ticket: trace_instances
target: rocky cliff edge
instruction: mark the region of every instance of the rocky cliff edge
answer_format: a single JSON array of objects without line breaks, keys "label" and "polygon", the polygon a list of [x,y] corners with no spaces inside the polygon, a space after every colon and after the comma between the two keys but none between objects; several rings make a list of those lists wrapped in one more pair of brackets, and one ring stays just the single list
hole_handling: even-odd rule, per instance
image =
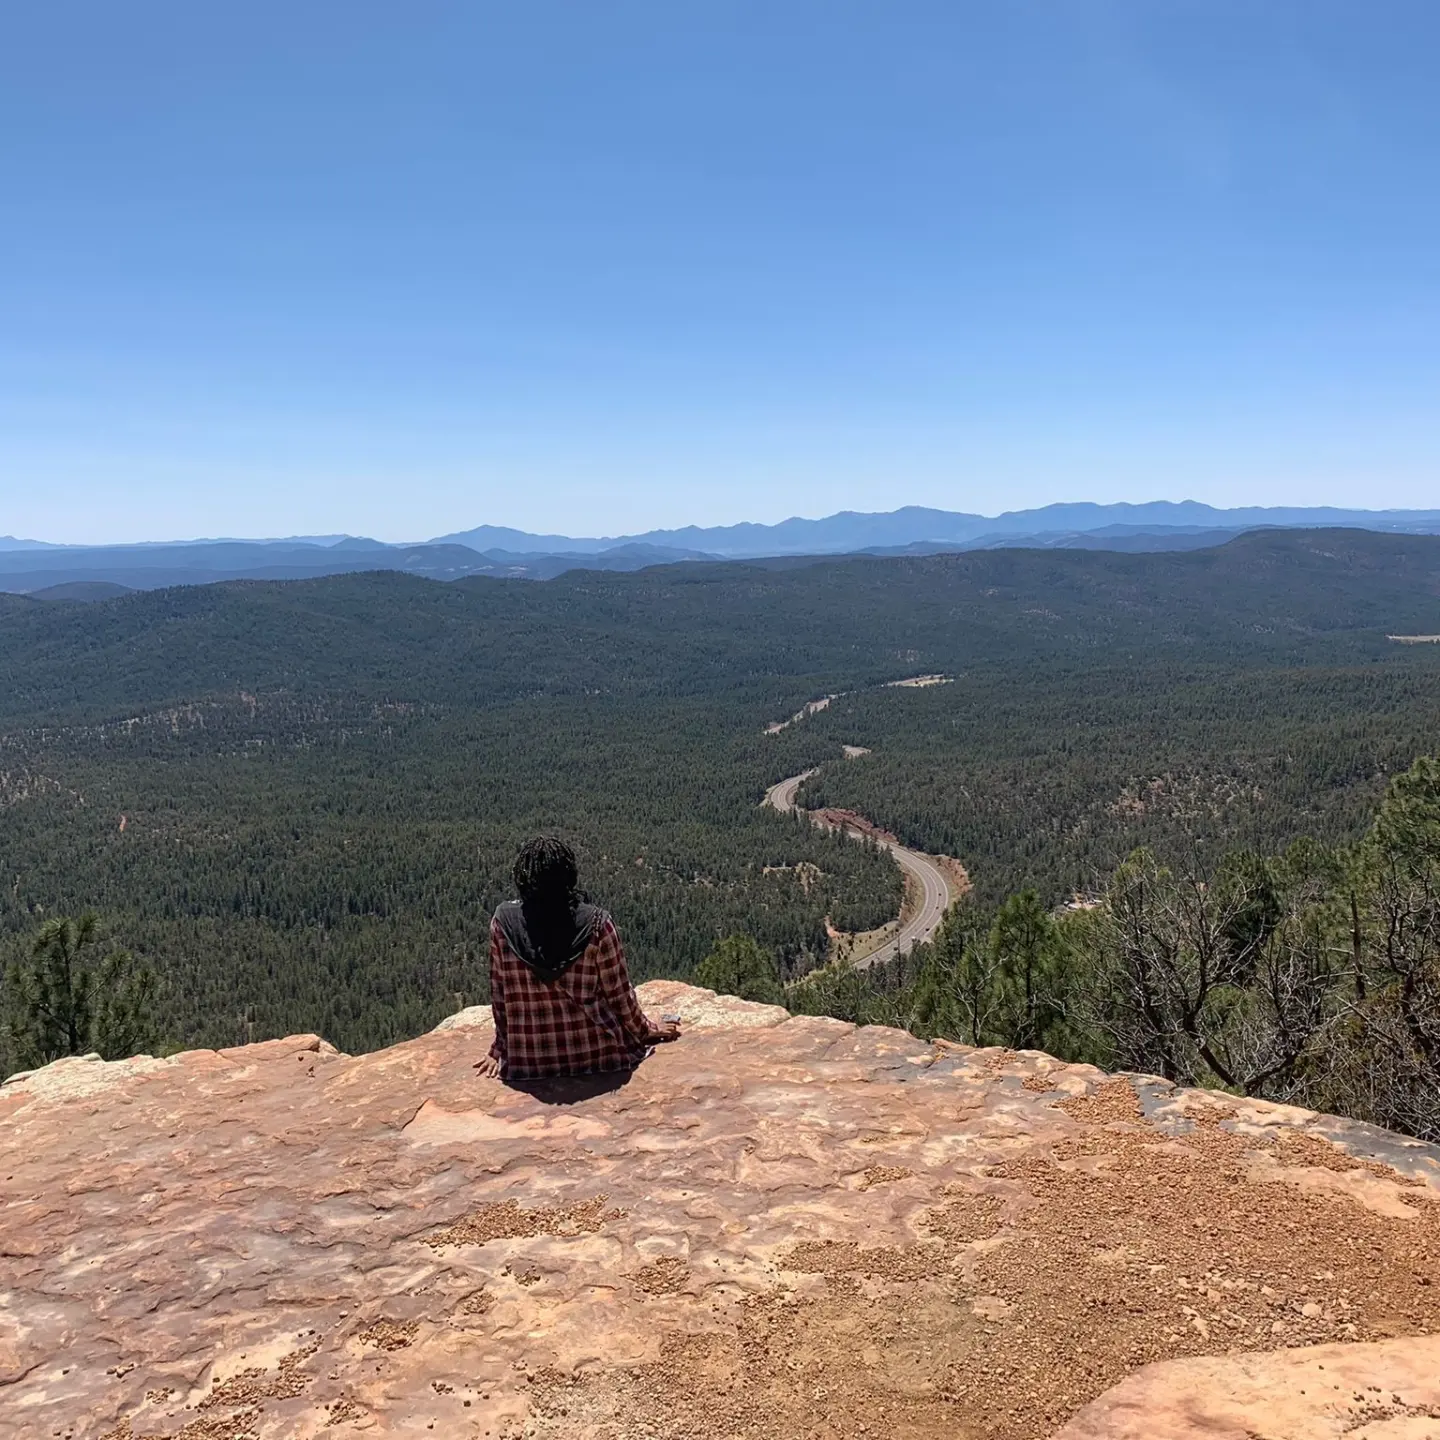
[{"label": "rocky cliff edge", "polygon": [[688,1031],[621,1084],[571,1082],[521,1091],[476,1077],[470,1065],[489,1046],[488,1011],[464,1011],[433,1033],[377,1053],[348,1058],[312,1035],[158,1060],[61,1062],[0,1087],[0,1435],[26,1440],[262,1440],[359,1435],[614,1440],[1061,1437],[1065,1440],[1436,1440],[1440,1435],[1440,1151],[1350,1122],[1060,1063],[1045,1055],[923,1043],[901,1032],[806,1018],[660,981],[641,990],[650,1011],[680,1009]]}]

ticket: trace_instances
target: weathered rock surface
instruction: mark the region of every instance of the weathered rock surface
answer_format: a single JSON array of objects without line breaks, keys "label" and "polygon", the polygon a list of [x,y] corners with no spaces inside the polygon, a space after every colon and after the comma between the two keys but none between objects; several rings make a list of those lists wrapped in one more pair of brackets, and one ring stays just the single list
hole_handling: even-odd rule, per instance
[{"label": "weathered rock surface", "polygon": [[1341,1344],[1219,1358],[1197,1358],[1149,1366],[1102,1396],[1062,1430],[1057,1440],[1189,1440],[1200,1435],[1220,1440],[1320,1440],[1324,1437],[1347,1437],[1351,1440],[1433,1440],[1440,1435],[1440,1336],[1363,1344]]},{"label": "weathered rock surface", "polygon": [[69,1061],[0,1088],[0,1436],[256,1440],[357,1434],[456,1437],[706,1437],[991,1437],[1129,1440],[1440,1440],[1440,1153],[1337,1119],[1068,1066],[1041,1055],[924,1044],[900,1032],[797,1017],[664,982],[643,987],[647,1008],[683,1012],[688,1032],[619,1085],[577,1081],[519,1091],[476,1077],[470,1066],[490,1042],[484,1011],[391,1050],[350,1058],[310,1036],[156,1061]]}]

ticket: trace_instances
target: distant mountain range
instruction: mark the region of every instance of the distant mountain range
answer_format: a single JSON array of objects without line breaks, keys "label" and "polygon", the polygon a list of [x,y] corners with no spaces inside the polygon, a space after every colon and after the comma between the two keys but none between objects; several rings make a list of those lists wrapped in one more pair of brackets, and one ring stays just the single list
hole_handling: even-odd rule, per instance
[{"label": "distant mountain range", "polygon": [[483,552],[497,547],[516,552],[597,554],[628,544],[685,550],[730,559],[792,554],[832,554],[892,551],[919,544],[953,548],[978,548],[1032,541],[1051,544],[1056,535],[1096,534],[1122,526],[1127,534],[1206,530],[1233,534],[1253,528],[1333,526],[1430,534],[1440,527],[1440,510],[1416,511],[1345,510],[1328,507],[1259,507],[1220,509],[1195,501],[1134,503],[1063,503],[991,517],[910,506],[884,513],[842,512],[819,520],[792,518],[771,526],[749,523],[717,527],[688,527],[607,538],[583,538],[535,534],[491,526],[441,536],[436,543],[457,543]]},{"label": "distant mountain range", "polygon": [[472,575],[545,580],[577,568],[623,571],[689,561],[748,560],[852,554],[901,555],[993,548],[1077,548],[1137,551],[1198,549],[1223,543],[1246,531],[1266,527],[1339,527],[1402,533],[1440,533],[1440,510],[1418,511],[1288,507],[1221,509],[1193,501],[1134,504],[1065,503],[989,517],[913,506],[882,513],[843,512],[820,519],[791,518],[775,525],[692,526],[617,537],[569,537],[486,525],[416,544],[393,545],[364,537],[325,536],[270,540],[210,540],[106,546],[70,546],[0,536],[0,590],[52,599],[98,599],[128,590],[241,579],[296,579],[366,570],[400,570],[444,581]]}]

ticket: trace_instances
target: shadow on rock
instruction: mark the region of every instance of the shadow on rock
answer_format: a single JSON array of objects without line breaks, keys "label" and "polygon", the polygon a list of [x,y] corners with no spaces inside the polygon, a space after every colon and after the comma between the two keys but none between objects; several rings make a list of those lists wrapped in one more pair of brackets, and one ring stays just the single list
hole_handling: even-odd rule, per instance
[{"label": "shadow on rock", "polygon": [[544,1104],[553,1105],[570,1105],[618,1090],[630,1082],[634,1073],[632,1069],[587,1075],[508,1080],[503,1082],[507,1088],[521,1092]]}]

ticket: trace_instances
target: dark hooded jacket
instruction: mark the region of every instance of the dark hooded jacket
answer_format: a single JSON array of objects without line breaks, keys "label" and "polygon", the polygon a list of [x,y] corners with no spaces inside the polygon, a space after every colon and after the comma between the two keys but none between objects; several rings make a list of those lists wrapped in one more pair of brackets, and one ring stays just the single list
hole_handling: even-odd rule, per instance
[{"label": "dark hooded jacket", "polygon": [[579,902],[569,906],[545,906],[519,900],[513,900],[500,904],[495,913],[495,919],[512,953],[526,965],[542,983],[551,984],[565,974],[584,954],[605,916],[604,910],[587,902]]}]

